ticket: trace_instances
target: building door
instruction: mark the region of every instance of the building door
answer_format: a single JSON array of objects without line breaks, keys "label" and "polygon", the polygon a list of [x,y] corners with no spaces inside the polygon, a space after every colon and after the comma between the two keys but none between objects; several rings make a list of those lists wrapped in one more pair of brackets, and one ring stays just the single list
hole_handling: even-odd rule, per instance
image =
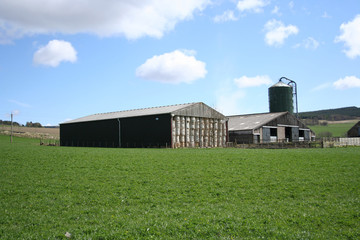
[{"label": "building door", "polygon": [[291,127],[285,127],[285,137],[288,142],[292,142],[292,132]]},{"label": "building door", "polygon": [[262,134],[263,142],[270,142],[270,135],[271,137],[270,132],[270,128],[262,128]]},{"label": "building door", "polygon": [[260,135],[254,135],[253,138],[253,143],[260,143]]},{"label": "building door", "polygon": [[291,128],[292,132],[292,141],[299,141],[299,127],[293,127]]},{"label": "building door", "polygon": [[306,141],[310,141],[310,131],[308,130],[304,130],[304,140]]}]

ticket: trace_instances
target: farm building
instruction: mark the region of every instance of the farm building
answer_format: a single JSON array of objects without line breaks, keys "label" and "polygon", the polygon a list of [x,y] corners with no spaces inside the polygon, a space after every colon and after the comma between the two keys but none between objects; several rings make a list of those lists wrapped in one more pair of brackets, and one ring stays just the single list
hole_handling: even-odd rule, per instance
[{"label": "farm building", "polygon": [[118,147],[170,147],[174,148],[181,147],[220,147],[225,146],[227,139],[227,122],[225,116],[203,103],[202,102],[140,109],[99,114],[92,115],[73,120],[60,124],[60,146]]},{"label": "farm building", "polygon": [[252,114],[246,115],[228,116],[229,141],[239,143],[253,143],[274,142],[287,141],[285,142],[305,141],[309,141],[315,138],[314,132],[292,114],[288,112],[276,112],[272,113]]},{"label": "farm building", "polygon": [[358,122],[347,132],[347,136],[350,137],[360,137],[360,121]]}]

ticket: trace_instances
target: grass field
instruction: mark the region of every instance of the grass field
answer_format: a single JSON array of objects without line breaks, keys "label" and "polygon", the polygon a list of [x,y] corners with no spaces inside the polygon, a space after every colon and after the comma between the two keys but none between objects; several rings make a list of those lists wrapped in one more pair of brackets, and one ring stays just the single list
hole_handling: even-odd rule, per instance
[{"label": "grass field", "polygon": [[354,122],[340,123],[330,123],[326,126],[316,125],[309,125],[310,128],[318,135],[322,132],[328,132],[332,133],[332,136],[335,137],[346,137],[347,131],[351,129],[349,128],[352,128],[356,122],[355,120]]},{"label": "grass field", "polygon": [[38,146],[38,140],[16,138],[14,143],[10,145],[8,136],[0,136],[0,239],[65,239],[65,232],[70,232],[73,239],[274,239],[360,239],[360,148],[300,149],[279,150],[229,149],[114,149],[57,147]]}]

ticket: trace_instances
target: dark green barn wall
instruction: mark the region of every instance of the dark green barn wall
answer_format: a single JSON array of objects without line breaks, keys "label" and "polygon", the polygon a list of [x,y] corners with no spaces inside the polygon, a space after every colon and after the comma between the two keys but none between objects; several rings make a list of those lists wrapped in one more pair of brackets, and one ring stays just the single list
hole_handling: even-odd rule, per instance
[{"label": "dark green barn wall", "polygon": [[124,118],[120,118],[120,132],[121,138],[119,142],[119,123],[118,119],[114,119],[95,121],[84,122],[64,124],[60,124],[60,142],[61,146],[107,147],[171,147],[171,118],[170,114],[159,114],[161,115],[142,116],[138,117]]},{"label": "dark green barn wall", "polygon": [[61,146],[73,146],[96,147],[117,147],[119,142],[118,133],[118,124],[117,120],[110,120],[94,121],[64,124],[60,124],[60,142]]},{"label": "dark green barn wall", "polygon": [[230,142],[234,142],[238,144],[250,144],[254,142],[254,136],[252,132],[253,131],[248,131],[244,130],[246,131],[230,131],[229,134],[229,140]]},{"label": "dark green barn wall", "polygon": [[121,125],[121,147],[171,147],[171,114],[163,114],[161,115],[154,115],[138,117],[126,118],[120,119]]}]

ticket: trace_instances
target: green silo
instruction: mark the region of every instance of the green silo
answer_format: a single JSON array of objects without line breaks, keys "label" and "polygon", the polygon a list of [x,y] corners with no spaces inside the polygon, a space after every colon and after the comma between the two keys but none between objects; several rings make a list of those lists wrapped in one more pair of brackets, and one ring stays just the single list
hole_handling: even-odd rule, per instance
[{"label": "green silo", "polygon": [[284,83],[280,80],[280,81],[269,88],[269,102],[270,112],[283,112],[287,111],[291,113],[293,113],[293,91],[292,87]]}]

